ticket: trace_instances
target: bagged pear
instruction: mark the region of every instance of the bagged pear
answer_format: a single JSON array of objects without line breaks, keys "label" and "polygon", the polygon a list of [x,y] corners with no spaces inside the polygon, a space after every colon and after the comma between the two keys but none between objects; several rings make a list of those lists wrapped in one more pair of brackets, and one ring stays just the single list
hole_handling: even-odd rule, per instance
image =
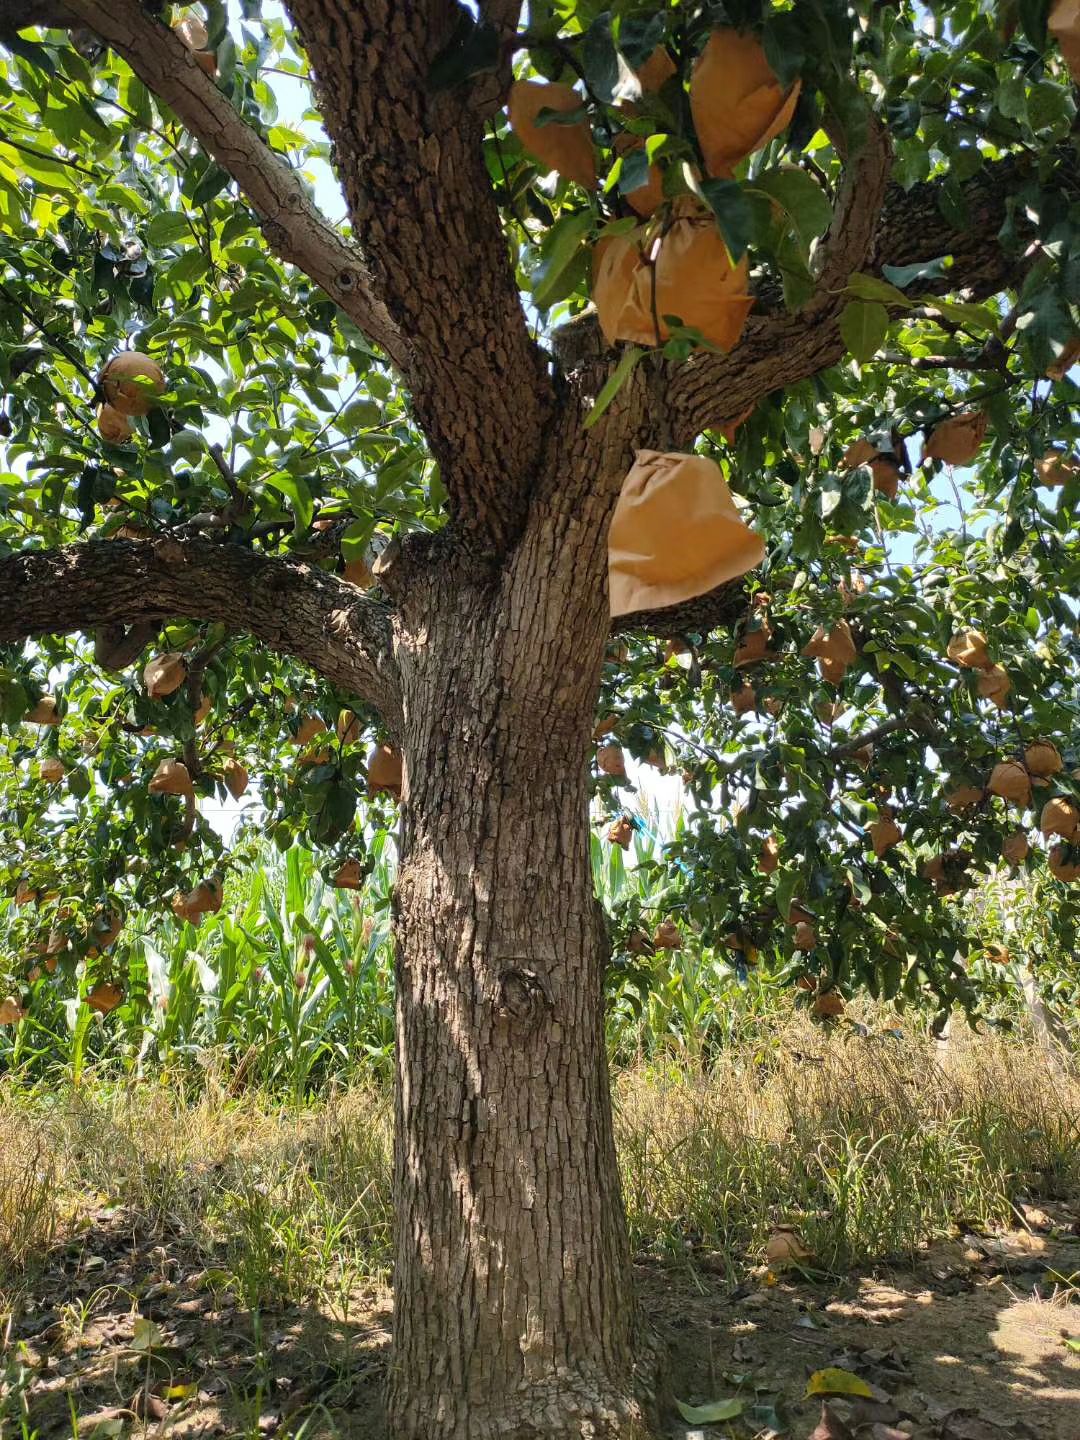
[{"label": "bagged pear", "polygon": [[154,394],[165,391],[165,381],[161,368],[148,356],[136,350],[117,354],[101,370],[99,381],[107,403],[112,409],[124,416],[145,416],[152,407]]},{"label": "bagged pear", "polygon": [[1033,776],[1041,778],[1049,777],[1061,771],[1063,767],[1062,757],[1056,746],[1048,740],[1036,740],[1027,746],[1024,752],[1024,763],[1029,773]]},{"label": "bagged pear", "polygon": [[810,922],[804,920],[797,923],[794,928],[793,935],[793,947],[799,951],[810,951],[817,947],[816,930]]},{"label": "bagged pear", "polygon": [[1040,818],[1040,828],[1043,835],[1048,838],[1055,835],[1071,840],[1080,833],[1080,810],[1070,801],[1062,797],[1054,797],[1043,806]]},{"label": "bagged pear", "polygon": [[965,465],[974,460],[985,438],[988,425],[988,417],[985,411],[971,411],[953,416],[940,422],[929,435],[924,446],[923,459],[937,459],[948,465]]},{"label": "bagged pear", "polygon": [[718,465],[704,456],[638,450],[615,507],[608,538],[608,565],[610,612],[616,616],[674,605],[706,593],[754,568],[764,556],[764,541],[742,520]]},{"label": "bagged pear", "polygon": [[952,790],[947,797],[946,804],[952,812],[958,814],[977,805],[983,799],[984,791],[980,788],[968,785],[960,785]]},{"label": "bagged pear", "polygon": [[156,657],[147,663],[143,671],[143,681],[150,699],[164,698],[178,690],[187,678],[187,662],[180,652],[170,652]]},{"label": "bagged pear", "polygon": [[1022,806],[1029,805],[1031,798],[1031,782],[1027,771],[1023,765],[1016,761],[1003,761],[995,765],[991,772],[987,787],[990,793]]},{"label": "bagged pear", "polygon": [[1080,475],[1080,458],[1070,454],[1062,448],[1054,448],[1047,452],[1036,464],[1036,472],[1039,484],[1046,487],[1061,487]]},{"label": "bagged pear", "polygon": [[110,982],[100,982],[91,989],[86,997],[87,1004],[89,1008],[104,1015],[117,1008],[123,1001],[123,992],[121,988]]},{"label": "bagged pear", "polygon": [[834,990],[820,993],[815,999],[811,1007],[812,1013],[819,1018],[836,1018],[843,1014],[845,1009],[844,999]]},{"label": "bagged pear", "polygon": [[344,862],[335,873],[331,882],[335,888],[358,890],[362,888],[363,880],[363,872],[359,861],[355,859],[349,859]]},{"label": "bagged pear", "polygon": [[892,818],[891,814],[883,813],[881,817],[867,828],[876,858],[880,858],[903,838],[902,831]]},{"label": "bagged pear", "polygon": [[981,632],[974,630],[963,630],[953,635],[948,643],[947,650],[948,658],[964,668],[986,669],[990,664],[986,638]]},{"label": "bagged pear", "polygon": [[743,683],[737,688],[733,690],[730,699],[731,706],[736,716],[740,716],[747,713],[756,711],[757,699],[756,692],[753,686],[747,683]]},{"label": "bagged pear", "polygon": [[131,438],[133,430],[128,416],[107,403],[99,407],[97,418],[98,430],[104,440],[111,444],[121,445]]},{"label": "bagged pear", "polygon": [[673,951],[682,950],[682,938],[677,926],[674,922],[669,919],[660,922],[655,929],[652,942],[655,949]]},{"label": "bagged pear", "polygon": [[400,752],[390,744],[384,743],[377,746],[369,756],[367,769],[368,793],[373,796],[378,793],[388,793],[395,799],[400,799],[403,781],[402,758]]},{"label": "bagged pear", "polygon": [[1047,377],[1054,381],[1061,381],[1068,372],[1080,359],[1080,335],[1072,337],[1063,347],[1056,360],[1044,371]]},{"label": "bagged pear", "polygon": [[986,669],[977,682],[977,691],[980,697],[990,699],[997,708],[1004,709],[1008,695],[1011,690],[1011,681],[1003,666],[993,664]]},{"label": "bagged pear", "polygon": [[237,799],[241,798],[247,790],[249,783],[249,774],[245,766],[231,756],[227,756],[223,764],[223,776],[224,782],[232,798]]},{"label": "bagged pear", "polygon": [[745,629],[734,655],[733,664],[737,669],[777,658],[775,654],[768,648],[772,633],[767,617],[761,616],[756,628]]},{"label": "bagged pear", "polygon": [[58,703],[55,697],[50,695],[45,695],[22,717],[24,723],[35,724],[43,726],[56,726],[62,724],[58,709]]},{"label": "bagged pear", "polygon": [[845,620],[841,620],[827,630],[822,626],[818,626],[810,640],[801,652],[804,657],[833,661],[846,667],[857,657],[858,652],[850,626]]},{"label": "bagged pear", "polygon": [[749,263],[745,254],[734,266],[712,213],[692,197],[684,197],[672,204],[669,221],[662,225],[654,222],[623,235],[603,237],[594,248],[592,296],[603,332],[610,345],[621,339],[652,347],[664,343],[671,333],[665,317],[672,316],[700,331],[706,339],[728,352],[738,343],[754,300],[748,292]]},{"label": "bagged pear", "polygon": [[190,797],[194,795],[194,789],[187,766],[181,761],[165,759],[160,762],[149,782],[148,789],[151,794],[169,794]]},{"label": "bagged pear", "polygon": [[1048,858],[1048,867],[1052,875],[1058,880],[1069,883],[1080,880],[1080,850],[1075,845],[1071,847],[1059,844],[1051,849]]},{"label": "bagged pear", "polygon": [[622,779],[626,777],[625,757],[621,746],[614,744],[606,744],[599,748],[596,755],[597,765],[601,773],[610,777]]},{"label": "bagged pear", "polygon": [[582,96],[568,86],[556,83],[523,80],[515,82],[510,91],[508,106],[511,127],[527,151],[547,167],[591,190],[596,188],[595,160],[590,126],[587,117],[569,124],[550,123],[537,125],[537,118],[544,109],[565,114],[580,110],[584,103]]},{"label": "bagged pear", "polygon": [[764,147],[790,124],[802,87],[799,79],[785,89],[770,66],[761,43],[754,35],[725,27],[713,31],[693,69],[690,87],[691,113],[708,174],[723,177],[730,176],[740,161]]},{"label": "bagged pear", "polygon": [[651,94],[660,91],[667,80],[677,73],[677,68],[666,47],[662,45],[658,45],[636,72],[643,94]]}]

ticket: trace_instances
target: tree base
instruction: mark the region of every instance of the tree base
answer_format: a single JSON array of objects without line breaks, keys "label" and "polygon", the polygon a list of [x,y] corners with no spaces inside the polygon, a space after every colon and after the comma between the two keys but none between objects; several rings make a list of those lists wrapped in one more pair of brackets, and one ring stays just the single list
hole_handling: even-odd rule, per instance
[{"label": "tree base", "polygon": [[666,1350],[651,1333],[640,1346],[638,1361],[624,1388],[612,1383],[611,1377],[558,1373],[533,1383],[519,1392],[502,1395],[495,1407],[476,1405],[457,1395],[437,1397],[427,1392],[415,1406],[402,1405],[388,1427],[389,1440],[496,1440],[656,1440],[661,1433],[660,1415],[668,1406]]}]

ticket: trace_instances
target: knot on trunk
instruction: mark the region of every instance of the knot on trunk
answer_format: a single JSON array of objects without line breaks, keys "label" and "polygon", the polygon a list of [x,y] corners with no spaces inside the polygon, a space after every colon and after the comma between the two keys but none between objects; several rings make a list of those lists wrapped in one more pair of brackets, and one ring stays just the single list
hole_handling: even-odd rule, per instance
[{"label": "knot on trunk", "polygon": [[518,1030],[530,1031],[536,1028],[554,1008],[554,995],[547,974],[528,959],[521,957],[512,957],[503,964],[498,976],[495,1003],[496,1014]]}]

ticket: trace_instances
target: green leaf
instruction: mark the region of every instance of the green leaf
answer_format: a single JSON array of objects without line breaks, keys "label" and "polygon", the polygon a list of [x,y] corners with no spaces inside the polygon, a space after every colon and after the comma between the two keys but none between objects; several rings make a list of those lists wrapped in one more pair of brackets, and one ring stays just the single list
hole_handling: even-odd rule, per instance
[{"label": "green leaf", "polygon": [[998,326],[998,318],[990,307],[969,302],[956,302],[929,295],[921,297],[921,303],[935,308],[943,315],[957,324],[969,328],[996,334]]},{"label": "green leaf", "polygon": [[146,230],[147,238],[153,246],[166,246],[174,243],[183,238],[192,238],[191,224],[186,214],[182,211],[163,210],[157,213],[149,222]]},{"label": "green leaf", "polygon": [[596,423],[611,403],[642,357],[647,351],[636,346],[630,346],[623,354],[617,366],[600,391],[583,428],[589,429]]},{"label": "green leaf", "polygon": [[630,66],[639,69],[664,40],[666,28],[666,17],[662,14],[646,15],[622,15],[619,21],[618,46]]},{"label": "green leaf", "polygon": [[858,299],[880,302],[889,305],[899,305],[909,309],[918,302],[905,296],[901,290],[887,281],[872,275],[856,272],[849,277],[847,291]]},{"label": "green leaf", "polygon": [[1001,114],[1007,118],[1024,121],[1027,117],[1027,106],[1026,85],[1023,71],[1006,66],[998,67],[1007,71],[997,90],[997,107]]},{"label": "green leaf", "polygon": [[304,478],[285,472],[280,472],[267,477],[266,483],[287,497],[292,505],[296,534],[304,533],[309,527],[314,515],[314,502],[309,488]]},{"label": "green leaf", "polygon": [[1038,52],[1043,52],[1047,46],[1047,24],[1052,0],[1019,0],[1018,10],[1021,26],[1025,35]]},{"label": "green leaf", "polygon": [[836,1395],[846,1395],[873,1398],[873,1392],[870,1386],[854,1373],[838,1367],[829,1367],[813,1373],[808,1382],[804,1397]]},{"label": "green leaf", "polygon": [[121,101],[134,115],[139,124],[148,131],[153,125],[153,111],[150,94],[143,82],[132,73],[121,78],[119,89]]},{"label": "green leaf", "polygon": [[621,194],[628,194],[646,184],[649,178],[649,158],[644,146],[627,152],[619,158],[618,189]]},{"label": "green leaf", "polygon": [[689,1424],[709,1424],[737,1418],[743,1413],[744,1402],[736,1397],[707,1403],[699,1406],[693,1406],[676,1399],[676,1406],[682,1418]]},{"label": "green leaf", "polygon": [[714,214],[733,263],[738,261],[745,254],[754,230],[754,213],[751,201],[741,185],[736,180],[701,180],[697,187],[702,197]]},{"label": "green leaf", "polygon": [[228,172],[214,162],[208,168],[191,193],[192,204],[197,207],[206,205],[225,189],[229,185],[231,177]]},{"label": "green leaf", "polygon": [[786,213],[804,245],[808,246],[811,240],[824,233],[831,223],[833,211],[829,199],[815,178],[806,171],[792,166],[786,166],[767,171],[755,178],[750,188],[766,195]]},{"label": "green leaf", "polygon": [[767,61],[782,85],[790,85],[806,66],[806,39],[801,17],[794,10],[768,14],[762,33],[762,41]]},{"label": "green leaf", "polygon": [[846,304],[840,318],[840,331],[846,346],[855,359],[863,363],[870,361],[880,348],[885,338],[889,324],[888,312],[882,304],[870,301],[854,300]]},{"label": "green leaf", "polygon": [[534,303],[538,309],[545,310],[560,297],[556,292],[564,272],[574,259],[585,238],[592,230],[593,218],[589,210],[561,217],[546,233],[542,242],[540,263],[532,278],[532,293]]},{"label": "green leaf", "polygon": [[357,520],[348,526],[342,535],[340,543],[343,556],[346,561],[362,557],[374,531],[374,524],[372,520]]},{"label": "green leaf", "polygon": [[147,424],[152,448],[161,449],[168,445],[171,438],[171,428],[167,415],[159,408],[155,406],[149,412],[147,416]]},{"label": "green leaf", "polygon": [[917,280],[934,280],[944,278],[951,260],[950,255],[925,262],[902,266],[882,265],[882,274],[900,289],[904,290]]},{"label": "green leaf", "polygon": [[159,283],[174,291],[177,286],[185,286],[194,284],[204,276],[210,268],[210,263],[203,251],[197,248],[192,248],[184,252],[161,276]]},{"label": "green leaf", "polygon": [[620,80],[620,62],[612,36],[610,12],[604,11],[593,20],[586,32],[582,52],[585,75],[590,90],[603,104],[614,101]]},{"label": "green leaf", "polygon": [[829,518],[841,503],[844,494],[842,486],[836,476],[829,474],[824,477],[821,486],[821,514],[824,519]]}]

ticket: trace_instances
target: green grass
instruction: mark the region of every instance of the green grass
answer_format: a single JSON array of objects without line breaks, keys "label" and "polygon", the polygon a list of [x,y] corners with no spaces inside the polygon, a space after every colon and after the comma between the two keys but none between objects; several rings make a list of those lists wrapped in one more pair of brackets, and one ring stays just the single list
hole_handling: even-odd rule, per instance
[{"label": "green grass", "polygon": [[[618,1143],[633,1246],[640,1253],[685,1257],[713,1251],[735,1275],[761,1259],[766,1238],[776,1224],[795,1224],[824,1269],[840,1270],[880,1257],[902,1257],[960,1225],[1006,1224],[1013,1197],[1080,1193],[1080,1077],[1054,1076],[1028,1041],[963,1034],[943,1053],[919,1034],[826,1034],[795,1016],[763,1041],[732,1046],[707,1072],[676,1059],[623,1072],[616,1081]],[[210,1074],[200,1092],[158,1081],[117,1083],[88,1073],[78,1087],[25,1089],[13,1078],[0,1089],[0,1124],[11,1141],[0,1154],[0,1245],[9,1297],[22,1287],[58,1236],[77,1232],[82,1214],[103,1203],[122,1207],[135,1230],[173,1237],[204,1267],[211,1281],[249,1310],[289,1299],[346,1314],[357,1288],[384,1277],[391,1259],[391,1109],[384,1084],[356,1084],[308,1101],[284,1100],[256,1088],[236,1092]]]}]

